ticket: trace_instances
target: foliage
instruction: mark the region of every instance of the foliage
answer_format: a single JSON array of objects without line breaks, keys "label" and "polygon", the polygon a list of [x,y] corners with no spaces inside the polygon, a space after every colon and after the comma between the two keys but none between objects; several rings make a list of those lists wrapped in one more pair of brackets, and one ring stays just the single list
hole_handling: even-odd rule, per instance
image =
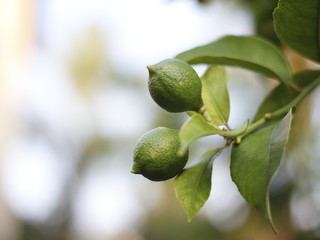
[{"label": "foliage", "polygon": [[188,216],[188,219],[190,222],[193,217],[202,207],[207,200],[210,194],[212,170],[213,160],[220,154],[221,150],[216,149],[212,149],[207,152],[202,156],[202,160],[197,164],[184,170],[175,178],[174,185],[177,197],[185,209]]},{"label": "foliage", "polygon": [[319,38],[319,27],[318,29],[319,21],[319,12],[320,2],[315,0],[304,1],[280,0],[279,3],[278,8],[274,11],[275,29],[280,40],[285,44],[296,50],[304,56],[319,62],[320,61]]},{"label": "foliage", "polygon": [[278,49],[272,44],[259,37],[251,36],[226,36],[218,40],[207,45],[195,48],[180,54],[176,57],[192,64],[197,64],[201,63],[227,65],[240,67],[255,71],[277,79],[284,83],[289,83],[291,80],[291,75],[289,67],[284,57]]},{"label": "foliage", "polygon": [[[282,51],[272,43],[258,36],[225,36],[211,43],[197,47],[179,54],[175,57],[190,64],[208,64],[208,69],[201,78],[203,106],[197,111],[187,111],[190,117],[182,126],[179,133],[181,144],[178,154],[184,154],[191,143],[204,136],[213,135],[219,135],[225,138],[225,145],[208,151],[201,156],[200,161],[193,166],[185,169],[174,179],[174,186],[177,197],[184,208],[190,221],[193,217],[202,207],[210,195],[213,160],[227,147],[231,146],[230,166],[231,176],[239,191],[245,200],[267,218],[272,228],[276,232],[272,218],[269,200],[269,187],[285,153],[286,145],[288,141],[294,110],[302,100],[320,84],[320,71],[314,70],[307,70],[293,74]],[[274,19],[275,29],[281,43],[291,48],[301,55],[314,61],[320,62],[319,48],[318,15],[320,4],[317,0],[304,1],[300,0],[280,0],[274,12]],[[274,88],[266,97],[252,120],[248,120],[233,130],[228,124],[230,109],[229,96],[227,86],[227,72],[223,66],[233,66],[251,70],[279,81],[279,85]]]}]

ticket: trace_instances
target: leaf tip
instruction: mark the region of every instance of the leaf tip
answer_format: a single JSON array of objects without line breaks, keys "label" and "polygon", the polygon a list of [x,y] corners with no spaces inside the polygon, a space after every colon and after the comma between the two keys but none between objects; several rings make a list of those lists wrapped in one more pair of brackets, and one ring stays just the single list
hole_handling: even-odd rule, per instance
[{"label": "leaf tip", "polygon": [[275,234],[278,234],[278,231],[273,221],[270,205],[269,195],[267,192],[266,199],[266,217],[272,229]]},{"label": "leaf tip", "polygon": [[276,227],[273,223],[270,223],[272,229],[275,234],[278,235],[278,231]]},{"label": "leaf tip", "polygon": [[187,222],[190,223],[191,223],[191,222],[196,214],[197,213],[187,212],[186,211],[187,215]]},{"label": "leaf tip", "polygon": [[272,230],[274,233],[275,234],[277,235],[278,233],[278,231],[272,219],[271,215],[268,214],[267,218],[270,226]]}]

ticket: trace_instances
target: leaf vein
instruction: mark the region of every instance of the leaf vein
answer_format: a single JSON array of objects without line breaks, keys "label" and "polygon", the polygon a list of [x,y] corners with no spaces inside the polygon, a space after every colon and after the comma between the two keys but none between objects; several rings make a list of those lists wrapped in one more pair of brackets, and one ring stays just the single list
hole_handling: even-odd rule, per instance
[{"label": "leaf vein", "polygon": [[225,126],[227,123],[227,122],[221,112],[220,108],[218,108],[218,106],[215,101],[212,101],[210,102],[217,111],[218,115],[219,115],[220,119],[223,123]]},{"label": "leaf vein", "polygon": [[211,162],[213,158],[210,158],[208,162],[205,164],[204,165],[203,170],[202,168],[200,175],[199,173],[199,177],[198,177],[196,182],[195,187],[192,194],[191,209],[194,210],[194,206],[195,202],[196,194],[200,181],[201,177],[202,177],[204,172],[208,166],[210,162]]}]

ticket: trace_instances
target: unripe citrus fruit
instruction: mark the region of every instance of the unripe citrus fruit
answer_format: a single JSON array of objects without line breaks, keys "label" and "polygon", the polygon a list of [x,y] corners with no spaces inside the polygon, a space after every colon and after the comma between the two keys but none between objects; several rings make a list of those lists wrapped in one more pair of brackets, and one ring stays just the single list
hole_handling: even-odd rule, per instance
[{"label": "unripe citrus fruit", "polygon": [[170,112],[182,112],[190,110],[199,110],[203,104],[201,96],[201,81],[198,75],[192,67],[184,61],[176,59],[166,59],[154,65],[147,66],[149,73],[149,80],[148,85],[151,97],[162,108]]},{"label": "unripe citrus fruit", "polygon": [[188,158],[188,151],[182,156],[178,155],[178,151],[180,146],[180,142],[178,134],[178,131],[171,129],[163,127],[159,127],[146,133],[139,139],[134,151],[134,161],[131,173],[141,174],[145,177],[153,181],[163,181],[172,178],[182,171],[187,162]]}]

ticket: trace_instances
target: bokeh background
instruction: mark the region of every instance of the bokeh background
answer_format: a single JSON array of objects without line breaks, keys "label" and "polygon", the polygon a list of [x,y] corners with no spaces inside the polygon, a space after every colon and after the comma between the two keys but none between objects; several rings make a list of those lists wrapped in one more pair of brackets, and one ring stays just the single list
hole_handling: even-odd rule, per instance
[{"label": "bokeh background", "polygon": [[[281,169],[273,182],[271,190],[271,200],[275,221],[279,227],[279,235],[274,235],[267,223],[257,212],[246,204],[231,181],[229,173],[229,154],[228,149],[216,160],[213,171],[211,196],[205,206],[190,224],[186,216],[176,199],[171,180],[163,183],[156,183],[130,173],[132,161],[132,152],[137,139],[145,132],[155,127],[164,126],[178,129],[187,118],[186,114],[173,114],[165,112],[154,103],[148,93],[146,65],[173,57],[180,52],[214,40],[226,34],[258,34],[281,46],[273,31],[272,12],[278,2],[273,0],[198,0],[67,0],[0,0],[0,240],[175,240],[179,239],[258,240],[320,239],[320,126],[319,119],[320,89],[306,99],[296,111],[289,147]],[[277,83],[271,79],[263,79],[261,75],[235,68],[228,68],[230,79],[228,85],[230,91],[231,105],[230,125],[235,127],[244,120],[253,116],[263,98]],[[206,137],[192,145],[190,164],[198,159],[203,151],[221,144],[223,140],[218,137]],[[307,61],[288,49],[284,50],[294,72],[307,68],[318,68],[316,64]],[[201,74],[206,66],[197,66],[196,70]]]}]

